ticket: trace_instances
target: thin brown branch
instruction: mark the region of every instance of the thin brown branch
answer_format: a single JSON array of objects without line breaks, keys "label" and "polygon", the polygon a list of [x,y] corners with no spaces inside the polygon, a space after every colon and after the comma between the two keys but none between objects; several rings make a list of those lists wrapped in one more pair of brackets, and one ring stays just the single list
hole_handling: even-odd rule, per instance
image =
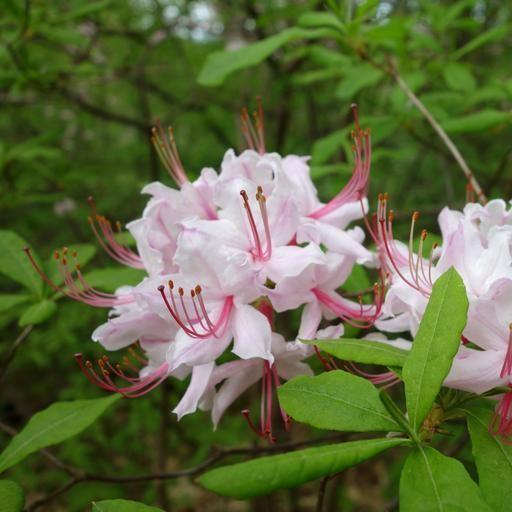
[{"label": "thin brown branch", "polygon": [[17,351],[21,345],[27,338],[32,331],[34,327],[33,325],[27,325],[23,330],[10,348],[7,352],[0,364],[0,381],[2,380],[7,370],[15,356]]},{"label": "thin brown branch", "polygon": [[483,204],[487,203],[487,198],[477,180],[460,152],[452,140],[426,107],[407,84],[400,74],[394,62],[391,62],[389,72],[397,84],[425,118],[446,146],[464,174],[468,182],[472,187],[479,201]]},{"label": "thin brown branch", "polygon": [[33,512],[42,506],[54,500],[66,492],[77,484],[83,482],[98,482],[124,484],[130,484],[175,479],[185,477],[193,477],[202,473],[222,460],[229,457],[240,455],[259,455],[290,451],[294,449],[323,443],[331,441],[343,440],[347,438],[347,434],[337,434],[333,435],[311,440],[285,443],[260,447],[245,447],[222,450],[218,450],[205,460],[199,464],[191,468],[176,471],[152,473],[152,474],[128,476],[104,475],[87,472],[72,468],[72,478],[62,486],[58,488],[45,497],[33,502],[26,510],[26,512]]}]

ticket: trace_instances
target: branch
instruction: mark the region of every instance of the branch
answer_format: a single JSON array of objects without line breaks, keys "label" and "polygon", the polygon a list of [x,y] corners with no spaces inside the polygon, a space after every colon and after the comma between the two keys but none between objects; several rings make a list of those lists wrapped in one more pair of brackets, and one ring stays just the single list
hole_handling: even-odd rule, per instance
[{"label": "branch", "polygon": [[72,470],[72,478],[62,486],[58,488],[45,497],[37,500],[27,507],[26,512],[33,512],[66,492],[80,482],[101,482],[108,483],[127,484],[167,480],[185,477],[193,477],[202,473],[217,463],[226,458],[238,455],[259,455],[278,452],[287,451],[302,447],[324,443],[325,442],[346,439],[347,434],[336,434],[312,440],[285,443],[261,447],[248,447],[235,448],[224,450],[218,450],[205,460],[199,464],[191,468],[176,471],[141,475],[128,476],[106,475],[91,473],[68,467]]},{"label": "branch", "polygon": [[460,152],[454,143],[450,138],[445,131],[422,102],[414,93],[400,75],[395,64],[391,63],[389,73],[394,79],[397,84],[400,88],[417,108],[429,123],[434,130],[439,136],[450,152],[464,174],[468,182],[472,187],[480,203],[484,204],[487,202],[487,198],[471,170]]},{"label": "branch", "polygon": [[34,327],[33,325],[27,325],[24,329],[20,334],[11,347],[7,352],[0,364],[0,381],[2,380],[19,347],[26,339],[32,331]]}]

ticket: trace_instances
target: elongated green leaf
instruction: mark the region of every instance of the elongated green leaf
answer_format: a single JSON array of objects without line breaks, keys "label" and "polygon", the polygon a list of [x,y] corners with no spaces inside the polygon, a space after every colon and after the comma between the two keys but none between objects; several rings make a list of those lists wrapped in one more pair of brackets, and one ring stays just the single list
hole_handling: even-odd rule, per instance
[{"label": "elongated green leaf", "polygon": [[400,483],[400,512],[492,512],[484,501],[476,483],[472,480],[462,464],[457,460],[443,455],[431,447],[421,447],[411,453],[408,457],[403,468]]},{"label": "elongated green leaf", "polygon": [[434,283],[432,294],[422,319],[410,353],[405,362],[402,375],[405,385],[407,410],[412,427],[417,431],[421,426],[431,407],[451,367],[453,359],[460,345],[460,336],[465,326],[468,306],[468,302],[463,281],[454,269],[450,268]]},{"label": "elongated green leaf", "polygon": [[0,480],[0,510],[3,512],[21,512],[23,508],[25,500],[23,489],[16,482],[8,480]]},{"label": "elongated green leaf", "polygon": [[351,100],[360,91],[368,87],[374,86],[382,79],[383,75],[382,71],[379,70],[368,64],[364,63],[354,68],[352,73],[344,78],[340,83],[335,95],[344,100]]},{"label": "elongated green leaf", "polygon": [[8,310],[16,306],[24,303],[30,300],[30,296],[21,294],[0,294],[0,313]]},{"label": "elongated green leaf", "polygon": [[338,358],[343,360],[366,364],[374,364],[386,366],[395,366],[402,367],[409,352],[382,342],[359,339],[342,339],[336,340],[324,340],[308,341],[309,344],[314,344],[320,349]]},{"label": "elongated green leaf", "polygon": [[504,123],[512,123],[512,114],[511,112],[487,109],[481,111],[463,116],[457,117],[453,117],[442,122],[442,125],[445,130],[450,133],[467,133],[484,131],[485,130]]},{"label": "elongated green leaf", "polygon": [[[39,296],[41,296],[43,288],[43,283],[41,279],[30,263],[23,249],[27,247],[27,243],[18,235],[12,231],[0,230],[0,273],[21,284]],[[35,252],[32,251],[33,256],[37,259]]]},{"label": "elongated green leaf", "polygon": [[113,403],[119,399],[120,395],[115,394],[102,398],[64,402],[58,402],[51,405],[46,409],[35,414],[18,434],[14,436],[6,448],[0,455],[0,472],[11,467],[32,453],[42,448],[59,443],[81,432],[90,425]]},{"label": "elongated green leaf", "polygon": [[58,309],[56,304],[53,300],[45,299],[29,307],[22,315],[19,320],[19,325],[22,327],[31,324],[39,324],[45,321],[51,317]]},{"label": "elongated green leaf", "polygon": [[478,472],[480,488],[484,498],[494,512],[504,512],[509,510],[512,502],[512,464],[512,446],[501,443],[497,437],[490,434],[488,428],[493,416],[493,412],[487,409],[477,407],[465,410],[472,444],[472,450]]},{"label": "elongated green leaf", "polygon": [[464,66],[461,64],[455,62],[453,63],[448,63],[443,70],[443,76],[448,86],[453,90],[465,92],[472,92],[476,87],[476,82],[468,66]]},{"label": "elongated green leaf", "polygon": [[459,59],[463,56],[470,52],[475,50],[480,47],[491,42],[499,40],[505,37],[509,34],[509,27],[503,24],[499,26],[491,28],[476,37],[460,48],[455,52],[450,57],[455,60]]},{"label": "elongated green leaf", "polygon": [[301,15],[298,20],[298,24],[303,27],[308,28],[313,28],[326,27],[334,29],[344,34],[346,31],[345,27],[337,17],[330,13],[326,12],[308,12]]},{"label": "elongated green leaf", "polygon": [[295,420],[320,428],[344,431],[396,431],[400,429],[383,405],[380,399],[378,390],[367,380],[341,370],[337,370],[313,377],[307,376],[300,376],[289,381],[278,389],[280,404]]},{"label": "elongated green leaf", "polygon": [[401,445],[408,444],[409,440],[396,439],[379,439],[356,441],[301,450],[285,454],[261,458],[212,470],[199,477],[199,483],[206,488],[220,495],[241,499],[245,499],[270,493],[279,489],[294,487],[325,476],[332,475],[366,460],[389,448]]},{"label": "elongated green leaf", "polygon": [[165,512],[161,509],[146,505],[142,503],[129,500],[119,499],[115,499],[113,500],[106,500],[92,503],[92,512]]},{"label": "elongated green leaf", "polygon": [[232,73],[238,70],[254,66],[260,63],[272,54],[279,48],[292,41],[304,38],[318,37],[322,32],[294,27],[282,31],[278,34],[263,40],[239,49],[232,51],[225,51],[215,52],[209,55],[197,79],[199,84],[205,86],[216,86],[222,84],[227,77]]},{"label": "elongated green leaf", "polygon": [[100,289],[106,292],[113,292],[118,288],[125,285],[137,285],[146,275],[144,271],[126,267],[114,267],[112,268],[97,269],[85,274],[85,278],[89,285]]}]

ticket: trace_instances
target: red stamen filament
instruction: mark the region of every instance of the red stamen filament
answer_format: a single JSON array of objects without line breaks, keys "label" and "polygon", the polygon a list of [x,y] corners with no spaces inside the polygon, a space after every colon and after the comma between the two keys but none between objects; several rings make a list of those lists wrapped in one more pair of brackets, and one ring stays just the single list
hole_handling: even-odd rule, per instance
[{"label": "red stamen filament", "polygon": [[360,128],[358,118],[357,107],[354,103],[352,107],[355,123],[355,129],[352,133],[354,144],[353,149],[355,162],[353,172],[351,178],[345,186],[333,199],[323,206],[309,215],[310,218],[318,219],[330,213],[340,207],[350,202],[359,201],[366,196],[368,187],[371,164],[371,133],[369,129],[364,130]]},{"label": "red stamen filament", "polygon": [[182,314],[179,312],[174,295],[174,283],[170,280],[168,284],[170,301],[167,296],[163,285],[159,286],[158,289],[169,312],[175,321],[185,332],[188,336],[198,339],[219,338],[223,333],[227,324],[233,305],[233,297],[226,298],[216,323],[212,321],[209,315],[202,297],[202,290],[200,286],[196,286],[195,289],[190,291],[191,300],[195,316],[194,318],[191,317],[184,299],[185,291],[181,288],[178,289],[178,293]]},{"label": "red stamen filament", "polygon": [[56,292],[61,293],[71,299],[87,304],[94,307],[100,307],[109,308],[130,303],[134,300],[132,295],[127,294],[122,296],[102,292],[91,287],[81,272],[80,266],[76,261],[77,255],[75,251],[72,256],[75,261],[74,265],[74,269],[70,269],[66,256],[67,252],[67,248],[62,249],[63,258],[57,250],[54,256],[58,263],[58,268],[64,283],[64,287],[57,284],[47,276],[35,260],[29,248],[24,249],[30,262],[36,271],[45,282]]},{"label": "red stamen filament", "polygon": [[[160,384],[167,376],[168,364],[164,363],[152,373],[144,378],[127,376],[120,365],[113,366],[106,355],[98,360],[98,372],[90,361],[83,361],[83,357],[80,353],[74,355],[82,371],[89,381],[95,385],[107,391],[119,393],[127,398],[136,398],[148,393]],[[125,381],[127,385],[117,386],[111,376],[112,375],[119,379]],[[132,369],[139,370],[131,363],[128,365],[125,357],[124,364]],[[147,360],[138,356],[139,359],[147,364]]]},{"label": "red stamen filament", "polygon": [[264,116],[261,98],[257,97],[257,110],[253,114],[253,118],[252,120],[246,108],[242,108],[241,115],[241,125],[242,133],[250,150],[254,150],[261,154],[265,154],[264,123]]},{"label": "red stamen filament", "polygon": [[258,186],[256,195],[256,199],[259,205],[265,236],[266,245],[264,250],[263,248],[258,230],[250,204],[248,196],[245,190],[240,191],[240,193],[247,216],[255,247],[254,252],[254,257],[258,260],[263,261],[267,261],[271,258],[272,252],[272,244],[269,220],[266,204],[266,198],[261,187]]},{"label": "red stamen filament", "polygon": [[[251,429],[260,437],[268,441],[273,444],[277,441],[273,434],[272,426],[273,402],[275,389],[280,385],[279,378],[275,364],[271,366],[268,361],[264,361],[262,367],[261,392],[260,415],[259,428],[256,427],[250,416],[250,411],[247,409],[243,410],[242,413]],[[286,432],[290,427],[290,418],[278,403],[280,416],[284,424]]]},{"label": "red stamen filament", "polygon": [[512,434],[512,385],[508,384],[510,391],[504,394],[504,395],[497,406],[489,427],[490,433],[501,437],[506,444],[512,444],[511,438]]},{"label": "red stamen filament", "polygon": [[[95,237],[98,241],[100,245],[111,258],[120,263],[133,268],[140,269],[145,268],[139,255],[126,246],[117,241],[111,222],[105,217],[96,213],[96,209],[92,197],[89,197],[88,200],[93,210],[94,215],[87,218]],[[116,225],[118,233],[121,233],[121,226],[119,222]]]},{"label": "red stamen filament", "polygon": [[160,158],[167,170],[178,186],[181,186],[189,181],[180,158],[177,148],[173,130],[171,126],[168,129],[168,133],[167,134],[158,120],[155,127],[153,127],[151,140]]},{"label": "red stamen filament", "polygon": [[500,378],[510,377],[512,373],[512,322],[509,326],[509,335],[507,351],[505,357],[502,368],[500,374]]}]

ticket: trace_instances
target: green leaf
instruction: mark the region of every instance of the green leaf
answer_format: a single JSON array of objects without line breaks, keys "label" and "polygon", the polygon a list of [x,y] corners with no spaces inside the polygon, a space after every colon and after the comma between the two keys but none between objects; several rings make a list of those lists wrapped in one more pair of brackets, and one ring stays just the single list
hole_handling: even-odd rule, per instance
[{"label": "green leaf", "polygon": [[30,296],[21,294],[0,294],[0,313],[7,311],[12,308],[16,306],[24,303],[30,300]]},{"label": "green leaf", "polygon": [[387,366],[403,366],[408,355],[408,351],[393,346],[386,343],[375,341],[359,339],[346,339],[342,338],[337,340],[325,340],[307,341],[307,343],[317,345],[318,348],[342,360],[366,364],[373,364]]},{"label": "green leaf", "polygon": [[45,299],[29,307],[22,315],[19,320],[19,326],[23,327],[31,324],[36,325],[42,323],[48,319],[56,313],[57,309],[57,304],[53,300]]},{"label": "green leaf", "polygon": [[353,68],[349,74],[341,81],[336,92],[337,97],[343,100],[352,100],[358,92],[368,87],[374,86],[380,81],[383,76],[383,72],[369,64],[359,64]]},{"label": "green leaf", "polygon": [[500,26],[494,27],[484,32],[473,39],[453,53],[451,56],[452,59],[457,60],[468,53],[482,46],[491,42],[496,41],[505,37],[509,34],[509,27],[506,25],[502,25]]},{"label": "green leaf", "polygon": [[146,275],[145,271],[126,267],[114,267],[112,268],[97,269],[85,274],[85,278],[89,285],[100,289],[106,292],[114,292],[118,287],[126,285],[137,285]]},{"label": "green leaf", "polygon": [[468,302],[464,285],[462,280],[456,271],[452,267],[439,278],[434,284],[431,297],[428,303],[410,352],[403,367],[402,376],[405,383],[405,390],[407,409],[411,425],[417,432],[430,409],[451,367],[453,359],[460,345],[460,337],[466,324]]},{"label": "green leaf", "polygon": [[272,54],[278,49],[288,43],[300,39],[317,37],[322,34],[313,30],[304,29],[293,27],[282,31],[278,34],[263,40],[239,49],[232,51],[226,51],[214,52],[209,55],[197,79],[198,83],[203,86],[216,86],[221,85],[230,74],[238,70],[254,66],[260,63]]},{"label": "green leaf", "polygon": [[261,458],[212,470],[199,477],[198,482],[209,490],[221,495],[241,499],[245,499],[270,493],[279,489],[294,487],[325,476],[332,475],[366,460],[392,447],[408,444],[408,439],[377,439],[356,441],[306,449],[284,454]]},{"label": "green leaf", "polygon": [[450,118],[442,122],[442,125],[445,130],[450,133],[463,133],[480,132],[498,125],[512,122],[512,112],[501,111],[490,109],[486,109],[481,111],[463,116]]},{"label": "green leaf", "polygon": [[[18,235],[12,231],[0,230],[0,272],[15,281],[20,283],[39,296],[42,296],[43,282],[40,277],[30,263],[23,249],[27,247],[27,243]],[[37,262],[37,255],[32,251],[33,255]]]},{"label": "green leaf", "polygon": [[446,82],[449,87],[454,90],[464,92],[473,92],[476,88],[476,81],[472,74],[466,66],[455,62],[453,63],[448,63],[443,70],[443,75]]},{"label": "green leaf", "polygon": [[467,415],[468,426],[472,444],[472,450],[478,472],[479,484],[484,498],[494,512],[505,512],[509,510],[512,502],[512,466],[512,446],[501,443],[497,437],[490,434],[488,428],[493,416],[493,411],[482,408],[472,407],[468,409],[464,409]]},{"label": "green leaf", "polygon": [[299,376],[289,381],[278,389],[279,400],[282,407],[297,421],[307,423],[318,428],[346,431],[396,431],[400,429],[381,402],[378,391],[368,380],[340,370],[336,370],[313,377],[307,376]]},{"label": "green leaf", "polygon": [[0,503],[2,512],[21,512],[25,502],[24,491],[16,482],[8,480],[0,480]]},{"label": "green leaf", "polygon": [[165,512],[161,509],[146,505],[142,503],[129,500],[119,499],[115,499],[113,500],[106,500],[92,503],[92,512]]},{"label": "green leaf", "polygon": [[102,398],[54,403],[44,410],[37,413],[31,418],[21,432],[14,436],[6,448],[0,455],[0,472],[4,471],[22,460],[30,454],[38,450],[61,442],[81,432],[90,425],[112,404],[120,399],[120,395],[115,394]]},{"label": "green leaf", "polygon": [[329,158],[342,148],[345,140],[346,130],[342,129],[329,134],[315,141],[312,151],[312,159],[315,165],[322,164],[329,160]]},{"label": "green leaf", "polygon": [[327,12],[308,12],[301,15],[298,20],[298,24],[303,27],[308,28],[320,28],[322,27],[331,28],[344,34],[346,31],[345,27],[341,21],[332,14]]},{"label": "green leaf", "polygon": [[403,468],[400,481],[400,512],[491,512],[490,508],[486,505],[476,484],[470,477],[462,464],[457,460],[443,455],[431,447],[420,447],[409,455]]}]

